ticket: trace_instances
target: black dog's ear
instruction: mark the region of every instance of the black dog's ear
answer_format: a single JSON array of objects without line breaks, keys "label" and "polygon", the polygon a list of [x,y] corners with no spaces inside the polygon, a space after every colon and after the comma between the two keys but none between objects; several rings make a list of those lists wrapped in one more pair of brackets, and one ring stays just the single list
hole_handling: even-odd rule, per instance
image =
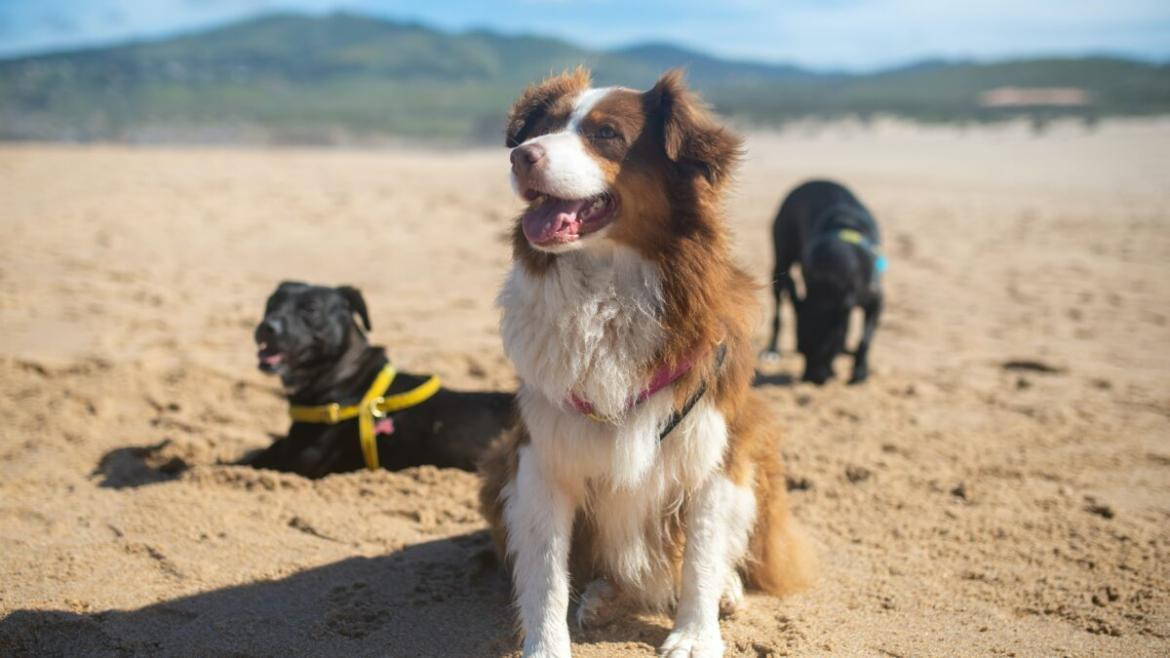
[{"label": "black dog's ear", "polygon": [[716,123],[702,102],[686,87],[681,70],[676,69],[666,72],[644,97],[648,113],[661,125],[661,137],[666,156],[671,161],[702,176],[714,187],[723,183],[739,160],[742,152],[742,140],[732,132]]},{"label": "black dog's ear", "polygon": [[337,290],[348,303],[352,311],[359,316],[365,329],[369,332],[372,328],[369,318],[367,307],[361,292],[356,288],[348,285],[338,286]]},{"label": "black dog's ear", "polygon": [[571,72],[566,72],[529,86],[523,91],[510,110],[507,119],[505,145],[510,148],[517,147],[530,137],[535,123],[545,116],[558,99],[566,94],[582,91],[590,86],[590,72],[582,66]]}]

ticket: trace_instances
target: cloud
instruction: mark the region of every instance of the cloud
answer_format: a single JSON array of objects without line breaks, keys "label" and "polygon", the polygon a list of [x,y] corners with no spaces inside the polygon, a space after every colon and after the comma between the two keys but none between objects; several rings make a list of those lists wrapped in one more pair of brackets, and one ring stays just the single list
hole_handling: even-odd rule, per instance
[{"label": "cloud", "polygon": [[77,33],[79,25],[70,17],[66,14],[52,11],[41,15],[40,20],[43,25],[49,30],[58,34],[69,35]]}]

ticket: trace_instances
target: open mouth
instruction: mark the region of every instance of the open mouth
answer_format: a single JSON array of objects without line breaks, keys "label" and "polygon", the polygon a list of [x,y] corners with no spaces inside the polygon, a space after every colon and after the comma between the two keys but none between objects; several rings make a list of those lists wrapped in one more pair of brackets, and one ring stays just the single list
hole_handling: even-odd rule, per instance
[{"label": "open mouth", "polygon": [[532,245],[539,246],[552,246],[570,244],[609,225],[613,220],[617,207],[616,199],[612,194],[604,193],[589,198],[572,200],[561,199],[532,190],[526,190],[523,195],[531,204],[522,217],[522,225],[525,236]]},{"label": "open mouth", "polygon": [[258,350],[257,354],[258,366],[261,371],[269,373],[274,372],[284,363],[284,355],[276,348],[264,342],[257,343]]}]

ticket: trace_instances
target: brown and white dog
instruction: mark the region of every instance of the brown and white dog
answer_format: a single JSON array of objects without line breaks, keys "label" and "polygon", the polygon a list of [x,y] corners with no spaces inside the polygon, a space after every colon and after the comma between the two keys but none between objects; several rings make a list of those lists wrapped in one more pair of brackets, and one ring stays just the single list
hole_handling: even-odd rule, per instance
[{"label": "brown and white dog", "polygon": [[493,448],[483,465],[482,507],[511,569],[527,656],[568,656],[571,648],[567,618],[572,578],[582,591],[576,619],[583,624],[602,619],[606,609],[629,602],[657,609],[676,608],[674,627],[660,650],[670,656],[721,656],[720,610],[734,609],[744,593],[741,571],[750,584],[778,594],[806,584],[812,560],[789,518],[777,428],[750,386],[754,358],[748,332],[756,285],[732,261],[719,201],[741,149],[739,138],[716,123],[673,71],[644,93],[624,88],[591,88],[588,71],[577,70],[528,87],[512,108],[507,128],[515,189],[530,203],[514,230],[514,265],[499,296],[503,343],[523,382],[518,394],[521,428]]}]

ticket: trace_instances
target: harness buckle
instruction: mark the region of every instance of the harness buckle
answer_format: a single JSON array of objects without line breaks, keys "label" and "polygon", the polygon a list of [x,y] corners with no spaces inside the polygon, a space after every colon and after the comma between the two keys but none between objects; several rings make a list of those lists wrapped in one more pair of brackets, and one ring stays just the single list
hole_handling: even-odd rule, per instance
[{"label": "harness buckle", "polygon": [[340,405],[337,403],[331,403],[325,407],[325,410],[328,424],[337,424],[340,420]]}]

